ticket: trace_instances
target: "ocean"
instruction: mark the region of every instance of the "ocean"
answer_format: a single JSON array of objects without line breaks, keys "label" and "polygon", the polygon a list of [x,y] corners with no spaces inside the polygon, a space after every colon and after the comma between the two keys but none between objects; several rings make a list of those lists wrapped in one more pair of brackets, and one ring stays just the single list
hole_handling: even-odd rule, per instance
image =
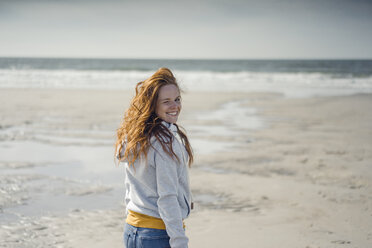
[{"label": "ocean", "polygon": [[344,95],[358,93],[372,93],[372,60],[187,60],[165,59],[79,59],[57,58],[0,58],[0,88],[58,88],[101,89],[109,89],[132,90],[137,82],[144,80],[160,67],[169,67],[174,73],[184,91],[256,92],[276,92],[281,93],[288,97],[303,97],[329,95]]}]

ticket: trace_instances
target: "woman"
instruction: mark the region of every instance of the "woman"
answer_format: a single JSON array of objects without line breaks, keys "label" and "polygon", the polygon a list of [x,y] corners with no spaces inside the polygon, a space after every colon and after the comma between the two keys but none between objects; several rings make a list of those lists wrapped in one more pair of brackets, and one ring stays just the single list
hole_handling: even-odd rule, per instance
[{"label": "woman", "polygon": [[176,123],[181,110],[181,102],[180,89],[175,78],[170,70],[166,68],[160,68],[157,72],[143,82],[139,82],[136,87],[136,94],[125,114],[123,123],[117,131],[116,151],[117,157],[120,161],[125,163],[126,212],[127,216],[124,231],[124,242],[127,248],[138,247],[150,248],[165,247],[180,248],[188,247],[188,238],[186,238],[183,220],[189,216],[191,210],[192,200],[189,183],[188,167],[192,164],[193,158],[192,149],[185,133],[181,131]]}]

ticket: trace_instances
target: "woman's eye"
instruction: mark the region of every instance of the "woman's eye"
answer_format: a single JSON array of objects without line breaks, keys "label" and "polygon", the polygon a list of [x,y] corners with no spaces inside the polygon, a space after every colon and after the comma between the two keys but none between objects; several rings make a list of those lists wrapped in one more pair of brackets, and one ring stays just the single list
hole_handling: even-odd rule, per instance
[{"label": "woman's eye", "polygon": [[182,99],[178,98],[177,97],[176,102],[180,102],[181,100]]}]

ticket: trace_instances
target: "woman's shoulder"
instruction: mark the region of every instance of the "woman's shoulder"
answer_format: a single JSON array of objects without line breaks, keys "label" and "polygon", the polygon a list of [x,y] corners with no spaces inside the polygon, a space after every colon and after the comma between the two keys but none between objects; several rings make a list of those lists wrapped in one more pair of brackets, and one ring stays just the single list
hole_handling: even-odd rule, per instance
[{"label": "woman's shoulder", "polygon": [[174,134],[173,136],[172,130],[171,130],[166,127],[165,126],[163,130],[156,133],[157,134],[152,134],[150,138],[150,143],[152,144],[156,144],[161,145],[161,143],[166,144],[172,143]]},{"label": "woman's shoulder", "polygon": [[173,137],[171,136],[161,135],[161,134],[157,136],[151,136],[150,141],[151,148],[152,147],[158,148],[160,147],[164,147],[162,146],[167,145],[172,142],[173,142]]}]

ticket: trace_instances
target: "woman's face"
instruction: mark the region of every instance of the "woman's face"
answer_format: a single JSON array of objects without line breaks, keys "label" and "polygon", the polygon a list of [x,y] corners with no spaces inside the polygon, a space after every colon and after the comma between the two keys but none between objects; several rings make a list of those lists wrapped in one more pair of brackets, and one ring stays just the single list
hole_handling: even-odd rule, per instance
[{"label": "woman's face", "polygon": [[157,103],[155,112],[158,117],[165,121],[169,123],[176,123],[177,120],[181,110],[181,100],[180,93],[176,85],[170,84],[161,87],[159,91]]}]

